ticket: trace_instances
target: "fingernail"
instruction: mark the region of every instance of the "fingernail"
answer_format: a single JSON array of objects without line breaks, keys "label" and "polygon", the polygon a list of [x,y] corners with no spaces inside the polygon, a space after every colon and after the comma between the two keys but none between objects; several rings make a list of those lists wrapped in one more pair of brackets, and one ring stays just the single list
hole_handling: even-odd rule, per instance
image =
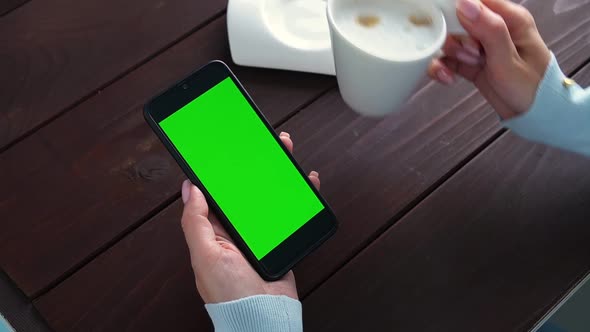
[{"label": "fingernail", "polygon": [[182,189],[181,191],[182,195],[182,199],[185,204],[187,203],[190,197],[190,188],[191,184],[189,180],[185,180],[182,185]]},{"label": "fingernail", "polygon": [[457,6],[459,12],[466,18],[471,21],[475,21],[479,17],[481,10],[481,5],[478,0],[459,0]]},{"label": "fingernail", "polygon": [[279,136],[281,137],[285,137],[290,138],[290,134],[286,132],[281,132]]},{"label": "fingernail", "polygon": [[456,55],[457,59],[466,64],[472,65],[476,65],[480,64],[480,59],[464,51],[458,51]]},{"label": "fingernail", "polygon": [[444,83],[448,85],[450,85],[454,83],[454,79],[451,74],[450,74],[444,69],[440,69],[437,73],[437,77]]},{"label": "fingernail", "polygon": [[469,53],[477,57],[478,57],[482,54],[481,53],[479,46],[474,44],[474,42],[470,40],[466,41],[465,40],[462,44],[463,48]]},{"label": "fingernail", "polygon": [[319,177],[319,173],[315,171],[312,171],[310,174],[310,176],[317,177]]}]

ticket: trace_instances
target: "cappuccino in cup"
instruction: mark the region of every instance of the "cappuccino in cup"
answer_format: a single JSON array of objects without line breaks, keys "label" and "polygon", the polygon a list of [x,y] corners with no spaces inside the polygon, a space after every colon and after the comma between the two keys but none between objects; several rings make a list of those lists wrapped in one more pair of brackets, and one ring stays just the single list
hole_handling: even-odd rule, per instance
[{"label": "cappuccino in cup", "polygon": [[334,20],[343,35],[353,44],[366,52],[383,58],[395,60],[411,59],[423,56],[424,52],[435,45],[440,35],[440,27],[435,26],[433,19],[428,12],[411,2],[397,1],[393,0],[385,1],[368,1],[343,1],[340,10],[334,14]]},{"label": "cappuccino in cup", "polygon": [[440,51],[446,39],[447,31],[447,23],[440,3],[450,3],[451,0],[328,0],[327,12],[338,83],[343,99],[352,109],[361,114],[369,116],[384,116],[398,109],[409,97],[425,74],[430,62]]}]

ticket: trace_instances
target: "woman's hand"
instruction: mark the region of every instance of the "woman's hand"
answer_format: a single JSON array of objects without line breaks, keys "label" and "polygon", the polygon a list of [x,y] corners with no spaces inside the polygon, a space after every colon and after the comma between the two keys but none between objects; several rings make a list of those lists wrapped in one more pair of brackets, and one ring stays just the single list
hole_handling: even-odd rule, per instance
[{"label": "woman's hand", "polygon": [[[201,191],[187,180],[183,183],[182,196],[185,205],[182,218],[182,227],[189,248],[192,266],[195,276],[197,288],[205,303],[216,303],[225,302],[255,295],[283,295],[298,299],[294,275],[292,271],[280,280],[275,282],[268,282],[262,279],[247,261],[220,224],[215,215],[209,211],[207,203]],[[280,138],[290,152],[293,148],[293,143],[287,133],[281,133]],[[317,172],[311,172],[309,178],[319,190],[320,182]]]},{"label": "woman's hand", "polygon": [[525,7],[505,0],[457,0],[457,11],[460,21],[471,37],[450,36],[444,47],[445,57],[433,61],[429,69],[429,76],[445,84],[453,84],[456,73],[474,83],[481,93],[503,119],[508,119],[528,111],[532,105],[539,85],[551,59],[551,53],[539,34],[533,17]]}]

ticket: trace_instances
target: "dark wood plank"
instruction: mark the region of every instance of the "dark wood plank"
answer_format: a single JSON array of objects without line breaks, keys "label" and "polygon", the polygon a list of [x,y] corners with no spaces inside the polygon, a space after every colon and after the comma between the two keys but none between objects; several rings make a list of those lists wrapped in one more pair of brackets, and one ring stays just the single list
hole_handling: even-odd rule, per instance
[{"label": "dark wood plank", "polygon": [[[571,287],[590,270],[590,223],[590,210],[587,200],[590,194],[589,161],[570,155],[527,143],[510,135],[504,138],[490,150],[393,227],[307,299],[304,304],[306,331],[379,330],[385,327],[392,331],[526,331]],[[339,315],[322,315],[326,307]]]},{"label": "dark wood plank", "polygon": [[[291,131],[296,142],[295,154],[307,169],[318,168],[322,174],[324,193],[341,218],[342,227],[336,237],[303,262],[296,270],[300,294],[305,296],[321,282],[390,224],[431,187],[436,186],[439,179],[472,153],[486,140],[498,133],[497,119],[466,84],[451,90],[431,84],[420,91],[401,113],[380,121],[359,118],[344,107],[336,91],[323,97],[289,121],[283,128]],[[140,314],[155,325],[172,317],[180,316],[169,329],[178,331],[191,330],[201,325],[189,315],[203,309],[196,301],[190,306],[170,306],[170,302],[189,303],[194,295],[192,283],[175,283],[174,298],[160,298],[151,302],[149,308],[140,308],[133,304],[138,294],[134,294],[136,285],[141,284],[142,289],[136,292],[154,292],[166,278],[166,273],[154,271],[149,264],[133,270],[127,280],[117,280],[118,271],[128,271],[112,257],[105,259],[101,257],[94,261],[36,302],[51,323],[65,331],[108,325],[117,318],[107,311],[95,308],[107,308],[112,304],[107,300],[102,300],[102,294],[110,288],[116,288],[125,294],[119,310],[128,310],[130,318]],[[552,10],[539,2],[528,2],[543,29],[545,39],[551,43],[566,70],[572,70],[584,62],[590,54],[590,45],[575,41],[587,40],[588,21],[580,25],[583,15],[573,10],[554,18]],[[165,217],[157,216],[139,230],[153,223],[160,225],[129,240],[125,240],[109,250],[115,257],[124,256],[131,248],[140,247],[148,257],[159,253],[150,249],[149,243],[163,240],[157,236],[159,227],[178,227],[180,206]],[[180,237],[168,239],[166,250],[179,254],[187,250]],[[113,281],[103,288],[88,289],[84,286],[96,278],[105,278]],[[161,273],[155,282],[144,282],[144,276]],[[552,21],[565,33],[549,28]],[[93,309],[82,308],[84,302],[93,304]],[[76,298],[76,305],[63,304]],[[582,35],[571,33],[572,27]],[[562,21],[571,23],[568,29]],[[190,314],[180,314],[179,309]],[[56,309],[59,302],[61,309]]]},{"label": "dark wood plank", "polygon": [[[293,132],[300,149],[298,156],[304,166],[318,168],[322,175],[323,193],[340,217],[341,227],[335,237],[297,268],[301,290],[305,294],[332,273],[396,221],[434,188],[439,185],[439,181],[472,155],[483,144],[498,134],[500,127],[497,116],[476,92],[468,85],[463,83],[451,89],[430,83],[417,93],[400,113],[381,120],[363,119],[347,111],[337,91],[322,99],[289,121],[282,129]],[[556,16],[550,6],[545,3],[529,1],[525,3],[534,14],[545,39],[556,54],[565,72],[574,70],[590,58],[590,20],[573,11]],[[564,22],[579,15],[569,28]],[[572,35],[572,28],[585,36]],[[589,3],[582,10],[590,11]],[[579,30],[582,25],[587,27]]]},{"label": "dark wood plank", "polygon": [[[60,286],[60,291],[56,296],[44,297],[36,303],[55,331],[122,331],[201,331],[210,330],[211,323],[197,292],[187,249],[170,250],[170,246],[180,249],[180,244],[184,245],[184,237],[178,220],[178,213],[182,207],[182,202],[176,202],[163,211],[157,218],[159,222],[146,224],[116,245],[126,247],[128,250],[110,250],[96,259],[81,273],[77,273]],[[147,236],[155,241],[146,247],[135,245]],[[91,287],[87,287],[89,272],[97,277]],[[94,319],[101,315],[108,318],[97,324]],[[83,296],[76,296],[81,288],[89,292]],[[111,268],[113,263],[120,269],[115,271]],[[89,314],[94,317],[90,319],[82,318]],[[56,306],[57,296],[62,302]],[[175,227],[162,227],[166,223]]]},{"label": "dark wood plank", "polygon": [[[224,16],[201,30],[159,57],[122,79],[0,156],[0,182],[3,186],[0,197],[0,264],[28,295],[32,295],[55,280],[117,236],[178,194],[183,175],[143,120],[141,108],[148,99],[212,59],[230,60]],[[333,77],[233,67],[271,122],[277,123],[335,84]]]},{"label": "dark wood plank", "polygon": [[[28,298],[24,295],[6,274],[0,268],[0,313],[10,324],[16,331],[45,332],[51,332],[47,324]],[[0,323],[3,320],[0,316]],[[3,329],[2,331],[7,331]]]},{"label": "dark wood plank", "polygon": [[223,11],[226,4],[225,0],[202,1],[185,0],[179,1],[143,0],[128,1],[123,4],[115,0],[76,1],[68,0],[35,1],[0,19],[0,73],[0,106],[0,150],[23,134],[40,125],[77,101],[92,94],[119,75],[135,66],[166,47],[211,17]]},{"label": "dark wood plank", "polygon": [[0,4],[0,17],[12,11],[20,6],[31,0],[3,0]]},{"label": "dark wood plank", "polygon": [[[306,331],[379,330],[408,331],[526,331],[573,286],[590,271],[590,206],[587,201],[590,196],[590,159],[530,143],[508,134],[477,158],[382,236],[309,297],[304,303]],[[590,84],[590,65],[579,80]],[[338,315],[324,315],[326,307]]]},{"label": "dark wood plank", "polygon": [[[350,329],[376,330],[384,326],[393,331],[447,331],[502,331],[527,330],[573,286],[590,271],[590,206],[587,201],[590,196],[590,159],[548,147],[528,142],[510,133],[505,135],[460,171],[379,238],[305,300],[307,330],[320,331]],[[583,85],[590,85],[590,65],[586,65],[574,78]],[[322,315],[322,308],[328,307],[340,314],[336,316]]]}]

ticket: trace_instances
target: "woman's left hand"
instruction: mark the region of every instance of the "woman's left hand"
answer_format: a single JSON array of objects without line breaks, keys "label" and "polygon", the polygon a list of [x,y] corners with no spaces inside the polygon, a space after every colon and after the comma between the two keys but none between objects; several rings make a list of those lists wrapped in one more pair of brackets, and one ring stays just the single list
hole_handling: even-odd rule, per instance
[{"label": "woman's left hand", "polygon": [[[205,303],[216,303],[225,302],[256,295],[284,295],[298,300],[297,288],[292,270],[280,280],[273,282],[264,281],[253,268],[235,245],[214,214],[210,212],[205,198],[201,191],[187,180],[183,183],[182,196],[185,205],[182,218],[182,226],[189,249],[191,258],[191,262],[195,276],[197,288]],[[284,145],[292,152],[293,144],[288,134],[282,132],[280,137]],[[319,190],[320,182],[317,172],[311,172],[309,178]]]}]

